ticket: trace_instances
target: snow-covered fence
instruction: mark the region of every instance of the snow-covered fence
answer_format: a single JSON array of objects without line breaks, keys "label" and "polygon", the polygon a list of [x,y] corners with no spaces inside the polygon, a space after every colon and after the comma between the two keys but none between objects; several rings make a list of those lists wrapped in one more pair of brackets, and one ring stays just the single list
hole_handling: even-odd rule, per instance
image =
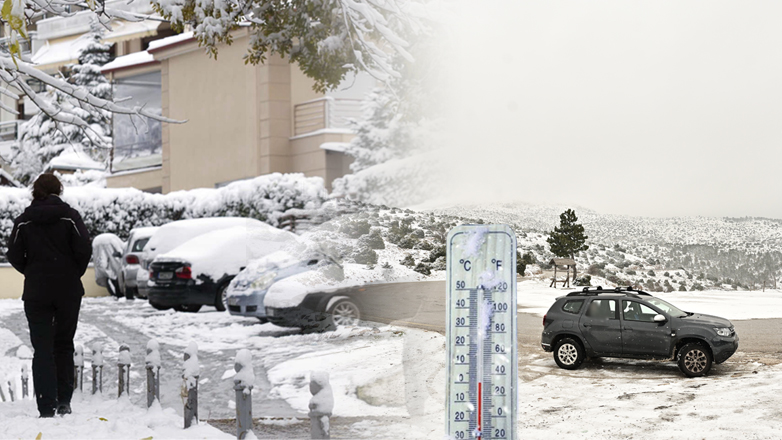
[{"label": "snow-covered fence", "polygon": [[183,395],[186,399],[184,407],[184,427],[188,428],[194,423],[198,424],[198,401],[197,397],[198,385],[198,381],[200,374],[200,368],[198,360],[198,348],[196,342],[191,342],[188,346],[184,354],[183,378],[184,380]]},{"label": "snow-covered fence", "polygon": [[153,339],[147,342],[145,362],[147,381],[147,407],[151,407],[155,400],[160,400],[160,376],[161,359],[159,349],[159,345],[157,341]]},{"label": "snow-covered fence", "polygon": [[103,365],[103,348],[101,343],[97,342],[93,345],[92,352],[92,394],[94,395],[98,392],[102,393],[102,387],[103,379],[102,381]]},{"label": "snow-covered fence", "polygon": [[254,370],[252,364],[252,356],[249,350],[243,349],[237,353],[234,367],[236,374],[234,377],[234,389],[236,393],[237,435],[237,439],[245,439],[252,430],[252,391],[254,383]]},{"label": "snow-covered fence", "polygon": [[309,415],[311,423],[311,439],[330,439],[330,426],[329,417],[332,415],[334,403],[333,392],[329,382],[329,377],[328,372],[312,372],[310,379],[310,391],[312,395],[309,405],[310,410]]},{"label": "snow-covered fence", "polygon": [[118,368],[118,398],[125,394],[129,396],[129,387],[131,359],[130,350],[129,346],[122,344],[119,349],[118,362],[117,364]]},{"label": "snow-covered fence", "polygon": [[83,347],[79,345],[75,347],[74,354],[74,390],[78,389],[81,393],[83,390],[83,376],[84,364]]}]

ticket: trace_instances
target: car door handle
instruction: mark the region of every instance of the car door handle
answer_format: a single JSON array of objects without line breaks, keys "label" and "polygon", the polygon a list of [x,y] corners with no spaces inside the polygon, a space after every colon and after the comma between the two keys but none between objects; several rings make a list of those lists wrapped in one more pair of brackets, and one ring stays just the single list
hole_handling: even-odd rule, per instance
[{"label": "car door handle", "polygon": [[584,323],[583,326],[589,328],[587,327],[591,327],[591,324],[588,324]]}]

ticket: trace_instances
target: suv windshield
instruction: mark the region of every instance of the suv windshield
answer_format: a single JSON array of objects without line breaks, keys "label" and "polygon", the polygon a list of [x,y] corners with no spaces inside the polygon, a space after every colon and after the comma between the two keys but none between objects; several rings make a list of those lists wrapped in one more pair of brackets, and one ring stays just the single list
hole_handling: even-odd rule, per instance
[{"label": "suv windshield", "polygon": [[688,315],[685,312],[670,304],[658,298],[644,298],[647,302],[659,308],[665,312],[673,316],[678,318],[683,317]]}]

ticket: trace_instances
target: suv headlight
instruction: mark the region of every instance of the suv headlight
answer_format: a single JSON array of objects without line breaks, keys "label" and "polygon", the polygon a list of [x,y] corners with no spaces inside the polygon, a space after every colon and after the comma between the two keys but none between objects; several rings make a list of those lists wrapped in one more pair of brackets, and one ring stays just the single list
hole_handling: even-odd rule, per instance
[{"label": "suv headlight", "polygon": [[727,337],[731,336],[732,332],[730,328],[715,328],[715,330],[718,336]]},{"label": "suv headlight", "polygon": [[264,290],[268,288],[273,282],[277,275],[277,272],[269,272],[264,274],[252,282],[250,285],[251,288],[257,290]]}]

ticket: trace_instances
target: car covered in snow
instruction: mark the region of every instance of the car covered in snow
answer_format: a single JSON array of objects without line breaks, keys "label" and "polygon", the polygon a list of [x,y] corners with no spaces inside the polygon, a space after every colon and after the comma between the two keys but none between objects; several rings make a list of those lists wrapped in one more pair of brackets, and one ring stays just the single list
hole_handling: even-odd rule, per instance
[{"label": "car covered in snow", "polygon": [[107,289],[110,295],[119,297],[123,295],[120,284],[122,254],[126,244],[117,235],[110,233],[105,233],[96,236],[92,242],[93,253],[92,256],[96,284]]},{"label": "car covered in snow", "polygon": [[273,284],[282,280],[308,271],[325,269],[329,266],[327,272],[336,278],[341,278],[341,264],[336,258],[323,251],[309,249],[302,243],[296,243],[296,245],[253,261],[232,280],[226,291],[226,297],[228,312],[233,315],[255,317],[263,322],[267,321],[264,303],[265,295]]},{"label": "car covered in snow", "polygon": [[141,255],[144,247],[151,237],[157,231],[157,227],[132,228],[120,262],[121,268],[119,275],[119,287],[126,298],[131,299],[137,296],[147,298],[139,294],[137,283],[137,272],[140,270],[145,271],[141,267]]},{"label": "car covered in snow", "polygon": [[196,312],[204,305],[213,306],[221,311],[226,310],[225,292],[231,280],[252,260],[263,257],[286,247],[296,242],[296,236],[290,232],[275,228],[257,220],[247,218],[232,226],[224,228],[226,219],[201,219],[214,222],[220,227],[198,235],[163,253],[160,253],[161,245],[153,242],[165,226],[153,236],[147,246],[153,246],[150,250],[157,249],[158,253],[149,265],[148,295],[150,304],[157,309],[174,308],[179,311]]},{"label": "car covered in snow", "polygon": [[315,269],[303,272],[277,281],[270,286],[264,298],[266,320],[276,325],[286,327],[299,327],[306,331],[318,331],[329,330],[342,326],[354,326],[363,321],[372,321],[379,317],[388,318],[390,310],[417,310],[419,301],[417,289],[401,288],[399,282],[420,280],[421,275],[404,266],[372,267],[363,264],[346,263],[339,265],[321,265]]},{"label": "car covered in snow", "polygon": [[729,320],[715,316],[685,312],[671,304],[642,291],[628,288],[605,289],[599,287],[572,292],[557,299],[543,318],[542,347],[545,351],[552,352],[558,366],[565,369],[577,369],[587,357],[611,357],[637,359],[675,360],[684,375],[694,377],[707,375],[713,364],[720,364],[732,356],[738,348],[739,338]]},{"label": "car covered in snow", "polygon": [[152,235],[139,253],[139,269],[136,274],[137,295],[147,299],[149,290],[149,266],[156,256],[170,251],[191,239],[208,232],[228,228],[245,225],[247,218],[224,217],[222,218],[204,218],[173,221],[158,228]]}]

